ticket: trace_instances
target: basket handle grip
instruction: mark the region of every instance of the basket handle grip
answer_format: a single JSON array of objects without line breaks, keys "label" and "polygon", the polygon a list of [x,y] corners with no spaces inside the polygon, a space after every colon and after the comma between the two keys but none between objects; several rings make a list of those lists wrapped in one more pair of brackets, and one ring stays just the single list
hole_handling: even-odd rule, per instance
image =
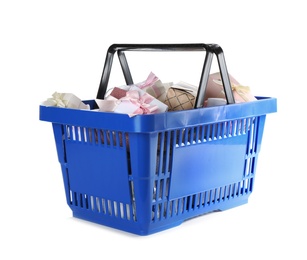
[{"label": "basket handle grip", "polygon": [[204,44],[202,43],[198,44],[193,44],[114,44],[109,47],[106,55],[105,62],[99,87],[97,95],[97,99],[103,99],[106,92],[112,67],[114,54],[117,53],[124,76],[127,85],[133,84],[133,80],[130,71],[124,51],[206,51],[206,54],[202,71],[197,95],[194,108],[199,108],[203,107],[204,99],[214,53],[216,55],[227,102],[227,104],[231,104],[235,103],[227,69],[224,54],[222,48],[216,44]]}]

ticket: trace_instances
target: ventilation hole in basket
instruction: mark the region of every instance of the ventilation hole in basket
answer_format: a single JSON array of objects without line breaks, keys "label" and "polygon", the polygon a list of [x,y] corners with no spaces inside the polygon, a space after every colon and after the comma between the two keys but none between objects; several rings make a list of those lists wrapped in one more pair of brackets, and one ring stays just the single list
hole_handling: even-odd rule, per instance
[{"label": "ventilation hole in basket", "polygon": [[182,198],[179,200],[179,204],[178,213],[183,213],[184,211],[186,200],[186,198]]},{"label": "ventilation hole in basket", "polygon": [[119,203],[119,214],[120,218],[122,218],[123,220],[124,216],[124,208],[123,203]]},{"label": "ventilation hole in basket", "polygon": [[182,141],[183,129],[178,129],[180,130],[177,130],[175,134],[176,136],[176,147],[182,146]]},{"label": "ventilation hole in basket", "polygon": [[99,142],[99,130],[95,129],[93,129],[94,137],[94,141],[92,141],[96,144],[100,143]]},{"label": "ventilation hole in basket", "polygon": [[220,139],[223,137],[223,127],[222,123],[217,123],[216,126],[215,136],[215,140]]},{"label": "ventilation hole in basket", "polygon": [[250,154],[257,153],[257,142],[258,142],[257,138],[257,134],[258,120],[255,120],[255,118],[251,118],[248,124],[249,124],[248,126],[249,140],[247,148],[247,154]]},{"label": "ventilation hole in basket", "polygon": [[124,149],[126,149],[127,166],[128,174],[129,175],[133,174],[132,173],[131,161],[130,156],[130,151],[129,138],[129,134],[127,133],[121,135],[123,139],[123,141],[122,139]]},{"label": "ventilation hole in basket", "polygon": [[160,181],[159,188],[159,192],[158,199],[162,199],[163,195],[164,185],[164,179],[161,179]]},{"label": "ventilation hole in basket", "polygon": [[248,153],[252,153],[255,152],[255,145],[256,141],[255,143],[254,125],[253,125],[250,130],[249,133],[249,140]]},{"label": "ventilation hole in basket", "polygon": [[92,196],[90,196],[90,200],[91,210],[94,211],[95,210],[94,203],[94,197]]},{"label": "ventilation hole in basket", "polygon": [[83,128],[78,126],[75,126],[76,140],[77,141],[82,142],[84,139]]},{"label": "ventilation hole in basket", "polygon": [[173,215],[173,201],[169,201],[169,217],[172,217]]},{"label": "ventilation hole in basket", "polygon": [[165,173],[170,173],[172,169],[172,161],[173,155],[174,137],[174,132],[172,131],[168,131],[170,132],[167,132],[166,144],[165,161]]},{"label": "ventilation hole in basket", "polygon": [[66,140],[70,140],[71,138],[71,130],[69,125],[65,125],[64,130],[64,137]]},{"label": "ventilation hole in basket", "polygon": [[231,121],[227,121],[225,122],[224,123],[224,135],[225,137],[229,137],[232,136],[232,131],[231,133],[232,129],[232,123]]},{"label": "ventilation hole in basket", "polygon": [[209,132],[210,128],[210,125],[204,125],[202,131],[202,137],[204,142],[210,141],[209,138],[210,130]]},{"label": "ventilation hole in basket", "polygon": [[160,203],[152,206],[152,220],[161,220],[162,218],[166,218],[167,216],[167,202],[163,202],[165,203]]},{"label": "ventilation hole in basket", "polygon": [[156,208],[156,215],[157,219],[160,219],[161,217],[161,210],[162,212],[161,207],[162,209],[161,203],[159,203]]},{"label": "ventilation hole in basket", "polygon": [[87,141],[91,143],[95,142],[96,137],[95,134],[95,133],[92,128],[88,128],[86,132],[86,135],[89,137],[85,139],[89,140]]},{"label": "ventilation hole in basket", "polygon": [[176,215],[178,215],[180,211],[180,207],[181,203],[179,203],[183,200],[181,199],[177,199],[175,202],[175,210],[174,211]]},{"label": "ventilation hole in basket", "polygon": [[240,130],[241,132],[240,125],[240,120],[233,120],[232,123],[232,129],[233,127],[232,131],[232,135],[235,136],[240,135]]},{"label": "ventilation hole in basket", "polygon": [[238,124],[237,127],[238,125],[237,129],[237,133],[238,135],[242,135],[243,134],[244,124],[244,120],[243,119],[239,119],[238,121],[237,119]]},{"label": "ventilation hole in basket", "polygon": [[130,208],[129,204],[126,204],[126,214],[127,220],[130,220],[131,219]]},{"label": "ventilation hole in basket", "polygon": [[78,141],[79,136],[78,134],[78,130],[79,128],[75,126],[69,126],[67,130],[68,130],[67,132],[67,136],[68,140]]},{"label": "ventilation hole in basket", "polygon": [[97,196],[96,199],[96,208],[98,212],[101,212],[101,209],[100,200]]},{"label": "ventilation hole in basket", "polygon": [[118,132],[120,145],[122,147],[129,147],[129,143],[128,134],[124,134],[123,132]]},{"label": "ventilation hole in basket", "polygon": [[118,217],[118,210],[117,206],[118,206],[116,201],[113,202],[114,212],[114,216]]},{"label": "ventilation hole in basket", "polygon": [[111,217],[112,213],[112,204],[111,200],[107,200],[107,212]]},{"label": "ventilation hole in basket", "polygon": [[234,198],[237,194],[237,185],[235,182],[232,186],[232,190],[231,197]]},{"label": "ventilation hole in basket", "polygon": [[248,177],[250,175],[254,174],[255,164],[255,157],[249,157],[251,158],[247,158],[245,161],[245,169],[244,171],[245,175],[243,176]]},{"label": "ventilation hole in basket", "polygon": [[187,198],[186,196],[186,210],[189,211],[193,206],[191,202],[191,200],[192,196],[188,196]]},{"label": "ventilation hole in basket", "polygon": [[251,189],[250,187],[251,179],[245,179],[243,182],[243,193],[249,193]]},{"label": "ventilation hole in basket", "polygon": [[168,202],[164,202],[163,209],[163,217],[166,218],[167,216]]},{"label": "ventilation hole in basket", "polygon": [[105,131],[105,130],[100,129],[99,131],[99,135],[100,143],[103,145],[107,145],[108,141],[107,142],[108,138],[107,135]]},{"label": "ventilation hole in basket", "polygon": [[184,144],[182,145],[189,145],[190,143],[189,139],[191,130],[190,128],[186,128],[184,132],[183,139],[182,143]]},{"label": "ventilation hole in basket", "polygon": [[242,125],[242,119],[238,119],[237,122],[237,135],[241,135],[242,133],[242,127],[243,123]]},{"label": "ventilation hole in basket", "polygon": [[155,201],[157,200],[157,181],[154,181],[153,194],[153,199],[152,197],[153,201]]},{"label": "ventilation hole in basket", "polygon": [[210,196],[209,194],[210,199],[209,204],[212,203],[216,202],[215,201],[215,190],[210,190]]},{"label": "ventilation hole in basket", "polygon": [[214,140],[214,133],[213,135],[214,129],[214,124],[210,124],[209,126],[208,124],[207,131],[208,129],[207,136],[207,140],[210,141]]},{"label": "ventilation hole in basket", "polygon": [[201,141],[200,134],[201,126],[198,126],[194,128],[193,143],[200,143]]},{"label": "ventilation hole in basket", "polygon": [[231,186],[231,190],[230,197],[233,198],[234,198],[236,193],[236,184],[234,184]]},{"label": "ventilation hole in basket", "polygon": [[168,198],[169,196],[170,182],[170,178],[168,178],[166,179],[165,192],[165,197]]},{"label": "ventilation hole in basket", "polygon": [[220,197],[221,195],[221,200],[226,200],[228,195],[228,186],[227,185],[221,188],[221,194]]},{"label": "ventilation hole in basket", "polygon": [[107,130],[104,131],[105,135],[105,143],[106,145],[110,145],[111,141],[110,139],[111,139],[110,131],[105,131]]},{"label": "ventilation hole in basket", "polygon": [[227,187],[228,186],[222,186],[224,187],[220,187],[220,193],[219,198],[220,196],[219,201],[224,201],[226,197],[225,194]]},{"label": "ventilation hole in basket", "polygon": [[199,208],[200,207],[200,203],[201,193],[197,193],[199,194],[194,195],[194,202],[195,208]]},{"label": "ventilation hole in basket", "polygon": [[156,160],[156,174],[157,176],[160,172],[161,174],[162,168],[163,155],[164,143],[164,135],[162,133],[158,133],[157,142],[158,142],[157,144],[158,146]]},{"label": "ventilation hole in basket", "polygon": [[173,209],[172,207],[173,211],[172,215],[178,215],[179,211],[179,207],[180,203],[178,202],[180,202],[178,198],[177,200],[175,200],[173,204]]},{"label": "ventilation hole in basket", "polygon": [[116,136],[116,132],[112,131],[111,134],[111,138],[112,144],[113,146],[117,146],[117,142],[118,144]]},{"label": "ventilation hole in basket", "polygon": [[178,199],[175,200],[174,199],[170,205],[171,207],[171,209],[170,209],[172,213],[170,214],[173,216],[177,215],[178,209],[177,211],[178,207]]},{"label": "ventilation hole in basket", "polygon": [[196,131],[195,133],[195,127],[193,127],[190,129],[190,133],[189,140],[190,144],[195,144],[196,143],[195,140],[195,135]]},{"label": "ventilation hole in basket", "polygon": [[210,203],[216,203],[217,197],[216,189],[214,189],[210,191],[210,195],[211,199]]},{"label": "ventilation hole in basket", "polygon": [[206,141],[205,138],[205,129],[204,125],[200,125],[198,128],[198,142],[201,143]]},{"label": "ventilation hole in basket", "polygon": [[103,140],[103,144],[106,145],[110,145],[110,136],[109,131],[105,130],[102,130],[103,134],[102,133]]},{"label": "ventilation hole in basket", "polygon": [[104,215],[105,214],[107,213],[106,200],[103,198],[102,197],[101,204],[101,211]]},{"label": "ventilation hole in basket", "polygon": [[210,190],[208,193],[207,199],[208,197],[207,205],[211,205],[212,202],[213,204],[214,200],[214,196],[215,194],[213,190]]},{"label": "ventilation hole in basket", "polygon": [[253,187],[254,179],[252,178],[250,178],[248,184],[247,188],[249,192],[252,192],[253,191]]},{"label": "ventilation hole in basket", "polygon": [[75,206],[79,206],[78,203],[78,197],[76,192],[73,192],[73,203]]},{"label": "ventilation hole in basket", "polygon": [[77,139],[77,132],[75,126],[72,126],[71,129],[71,136],[72,140],[76,141]]},{"label": "ventilation hole in basket", "polygon": [[69,194],[69,202],[72,206],[73,201],[72,196],[72,192],[70,189]]},{"label": "ventilation hole in basket", "polygon": [[84,207],[83,202],[83,195],[82,194],[78,194],[78,197],[79,205],[82,209]]},{"label": "ventilation hole in basket", "polygon": [[155,220],[156,216],[156,205],[152,205],[152,215],[151,216],[152,220]]},{"label": "ventilation hole in basket", "polygon": [[82,135],[81,133],[82,139],[85,143],[86,141],[87,143],[87,135],[86,131],[87,129],[83,127],[82,130]]},{"label": "ventilation hole in basket", "polygon": [[133,220],[136,221],[137,221],[136,208],[136,204],[134,200],[132,203],[132,212]]},{"label": "ventilation hole in basket", "polygon": [[88,203],[88,199],[87,194],[80,194],[80,200],[82,209],[83,208],[88,209],[89,204]]},{"label": "ventilation hole in basket", "polygon": [[157,142],[158,150],[157,148],[156,168],[156,175],[165,174],[171,170],[171,161],[173,149],[173,133],[172,131],[168,131],[166,132],[158,133]]},{"label": "ventilation hole in basket", "polygon": [[135,194],[134,191],[134,185],[133,181],[130,181],[131,198],[132,200],[132,216],[134,221],[137,221],[136,210]]}]

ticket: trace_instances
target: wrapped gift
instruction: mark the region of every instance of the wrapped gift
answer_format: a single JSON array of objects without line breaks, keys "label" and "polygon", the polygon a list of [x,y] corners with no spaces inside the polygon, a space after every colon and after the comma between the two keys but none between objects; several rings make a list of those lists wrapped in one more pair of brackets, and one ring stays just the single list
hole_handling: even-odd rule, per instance
[{"label": "wrapped gift", "polygon": [[82,100],[73,94],[71,93],[61,93],[55,92],[52,96],[52,98],[48,98],[46,101],[42,102],[42,105],[47,106],[53,106],[65,108],[84,109],[88,110],[90,109],[89,105],[82,102]]},{"label": "wrapped gift", "polygon": [[197,88],[194,86],[185,82],[181,81],[178,83],[173,85],[168,89],[164,103],[169,107],[168,111],[172,111],[185,110],[192,109],[194,108],[195,98],[197,94]]},{"label": "wrapped gift", "polygon": [[[125,94],[123,97],[123,92],[118,90],[114,88],[110,95],[103,100],[99,99],[96,99],[96,102],[99,108],[99,111],[108,112],[124,113],[129,115],[131,117],[136,115],[145,114],[149,114],[165,112],[168,110],[168,106],[135,85],[130,85],[128,89],[125,89]],[[116,95],[112,96],[111,94]]]},{"label": "wrapped gift", "polygon": [[[205,97],[205,101],[204,106],[208,106],[208,99],[214,98],[215,99],[226,99],[222,81],[221,76],[219,72],[211,74],[209,76]],[[238,103],[252,101],[256,100],[249,87],[241,85],[234,77],[229,74],[229,78],[233,92],[234,98],[236,103]]]},{"label": "wrapped gift", "polygon": [[179,82],[173,85],[168,89],[164,103],[168,106],[168,110],[171,111],[183,110],[192,109],[194,108],[195,98],[197,94],[197,87],[182,81]]},{"label": "wrapped gift", "polygon": [[145,81],[135,84],[138,87],[157,99],[163,102],[165,99],[166,93],[168,88],[171,83],[162,83],[162,81],[152,72],[150,72],[150,73]]}]

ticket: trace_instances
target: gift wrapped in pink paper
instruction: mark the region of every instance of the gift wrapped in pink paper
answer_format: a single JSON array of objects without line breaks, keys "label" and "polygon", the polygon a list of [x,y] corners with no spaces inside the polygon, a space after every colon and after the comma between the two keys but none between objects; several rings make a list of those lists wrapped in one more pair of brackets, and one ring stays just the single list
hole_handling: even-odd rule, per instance
[{"label": "gift wrapped in pink paper", "polygon": [[152,72],[150,72],[150,73],[145,81],[135,84],[138,87],[157,99],[163,102],[165,100],[167,89],[172,83],[162,83],[162,81]]},{"label": "gift wrapped in pink paper", "polygon": [[[226,99],[222,81],[221,76],[219,72],[211,74],[209,76],[206,92],[204,106],[207,106],[211,104],[214,104],[216,102],[208,102],[208,100],[213,101],[210,99],[214,99],[219,100],[219,103],[222,104],[221,99]],[[236,103],[238,103],[252,101],[256,100],[249,87],[241,85],[233,76],[229,74],[229,78],[233,92],[234,98]]]},{"label": "gift wrapped in pink paper", "polygon": [[99,111],[106,112],[110,112],[123,113],[127,114],[131,117],[137,115],[159,113],[168,111],[168,106],[163,103],[135,85],[126,86],[126,89],[114,88],[110,94],[104,100],[96,99],[96,102],[99,108]]}]

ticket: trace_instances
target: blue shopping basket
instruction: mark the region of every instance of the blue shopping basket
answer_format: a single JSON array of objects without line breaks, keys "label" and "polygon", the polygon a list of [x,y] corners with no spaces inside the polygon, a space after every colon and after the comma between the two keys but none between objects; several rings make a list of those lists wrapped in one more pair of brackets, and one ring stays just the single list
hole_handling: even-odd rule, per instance
[{"label": "blue shopping basket", "polygon": [[[200,50],[207,51],[194,109],[136,116],[131,118],[125,114],[102,112],[65,108],[40,106],[40,120],[52,123],[58,158],[61,166],[67,203],[75,217],[139,235],[147,235],[174,227],[193,217],[217,210],[224,210],[247,203],[249,197],[253,190],[258,156],[260,151],[266,115],[277,111],[277,99],[270,97],[257,97],[256,101],[237,104],[234,102],[222,49],[218,45],[208,44],[155,44],[112,45],[108,50],[97,98],[103,98],[108,84],[114,53],[118,54],[127,84],[133,83],[125,55],[126,51],[142,50],[151,51],[189,51]],[[202,108],[205,91],[213,55],[217,55],[228,105]],[[82,101],[90,105],[91,109],[98,108],[94,100]]]}]

